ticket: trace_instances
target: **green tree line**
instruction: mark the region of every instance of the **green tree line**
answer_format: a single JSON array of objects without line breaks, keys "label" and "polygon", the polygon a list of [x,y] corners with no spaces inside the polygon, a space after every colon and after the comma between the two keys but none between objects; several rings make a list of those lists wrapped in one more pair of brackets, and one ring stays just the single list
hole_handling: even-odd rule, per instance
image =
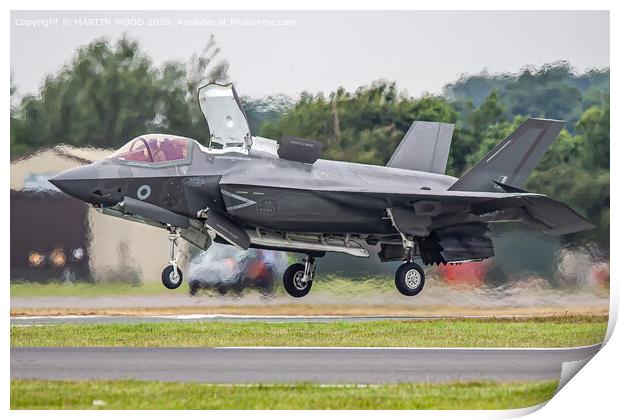
[{"label": "green tree line", "polygon": [[[283,94],[261,98],[242,98],[253,134],[278,139],[284,134],[319,140],[323,143],[323,158],[381,165],[385,164],[414,120],[453,122],[455,126],[447,173],[456,176],[461,175],[528,117],[564,118],[568,124],[527,182],[526,188],[563,200],[586,216],[598,226],[596,230],[581,235],[607,246],[609,241],[609,69],[593,70],[578,75],[567,62],[559,62],[536,68],[527,67],[517,74],[465,76],[447,85],[441,95],[425,95],[414,99],[393,82],[380,80],[352,91],[341,88],[329,93],[303,92],[296,100]],[[186,62],[167,62],[157,67],[136,41],[124,37],[114,43],[100,38],[78,49],[71,61],[54,74],[46,77],[37,93],[21,97],[12,82],[10,151],[12,160],[60,142],[83,147],[117,148],[129,139],[145,132],[168,132],[193,138],[206,144],[208,140],[208,128],[197,103],[196,92],[200,85],[212,81],[227,82],[229,68],[213,38]]]}]

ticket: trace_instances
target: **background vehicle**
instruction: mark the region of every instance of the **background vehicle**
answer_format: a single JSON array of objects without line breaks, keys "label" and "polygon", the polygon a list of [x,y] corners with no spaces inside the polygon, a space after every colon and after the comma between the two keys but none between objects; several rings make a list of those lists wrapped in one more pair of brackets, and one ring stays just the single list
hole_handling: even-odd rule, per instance
[{"label": "background vehicle", "polygon": [[288,263],[288,254],[281,252],[251,249],[244,251],[225,245],[215,244],[206,252],[202,251],[191,260],[188,270],[190,293],[194,296],[202,290],[215,290],[221,294],[234,293],[238,294],[249,289],[255,289],[266,295],[271,294]]}]

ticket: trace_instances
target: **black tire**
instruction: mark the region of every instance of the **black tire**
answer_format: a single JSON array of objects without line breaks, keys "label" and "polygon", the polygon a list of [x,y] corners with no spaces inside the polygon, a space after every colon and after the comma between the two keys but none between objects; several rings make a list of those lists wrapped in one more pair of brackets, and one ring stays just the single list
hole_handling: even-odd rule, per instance
[{"label": "black tire", "polygon": [[307,282],[302,286],[299,281],[299,277],[304,275],[305,265],[300,263],[296,263],[289,266],[286,270],[283,276],[283,284],[285,289],[289,295],[296,298],[300,298],[306,296],[309,292],[312,285],[312,281]]},{"label": "black tire", "polygon": [[179,287],[182,283],[183,279],[183,275],[181,270],[177,267],[178,278],[176,281],[173,277],[174,273],[174,269],[172,265],[168,265],[170,266],[165,267],[162,273],[162,282],[165,287],[169,289],[175,289]]},{"label": "black tire", "polygon": [[420,293],[424,287],[425,277],[423,269],[417,264],[412,262],[408,262],[401,265],[397,270],[395,276],[395,283],[396,287],[401,294],[408,296],[414,296]]}]

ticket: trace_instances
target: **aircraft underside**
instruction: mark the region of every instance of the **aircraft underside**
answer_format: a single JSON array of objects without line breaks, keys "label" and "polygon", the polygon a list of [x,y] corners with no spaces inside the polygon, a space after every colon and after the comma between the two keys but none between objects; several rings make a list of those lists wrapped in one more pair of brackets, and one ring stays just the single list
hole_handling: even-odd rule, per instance
[{"label": "aircraft underside", "polygon": [[[252,246],[258,248],[272,248],[309,253],[339,252],[361,257],[369,256],[366,245],[379,245],[379,256],[382,261],[396,261],[414,257],[420,258],[424,264],[441,264],[485,259],[493,256],[493,245],[489,235],[490,230],[482,217],[463,212],[464,208],[458,205],[437,206],[442,202],[424,200],[413,202],[406,196],[396,198],[369,194],[363,196],[338,192],[306,191],[235,185],[222,188],[228,213],[247,227]],[[404,240],[410,243],[410,249],[402,245]]]}]

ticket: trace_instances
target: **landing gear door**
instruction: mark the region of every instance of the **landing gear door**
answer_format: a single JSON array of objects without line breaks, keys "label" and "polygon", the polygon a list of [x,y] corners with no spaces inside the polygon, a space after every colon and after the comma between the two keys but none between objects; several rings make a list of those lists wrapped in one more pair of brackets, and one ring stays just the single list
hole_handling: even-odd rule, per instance
[{"label": "landing gear door", "polygon": [[219,148],[251,146],[251,135],[248,122],[240,101],[232,84],[224,85],[213,83],[201,87],[198,91],[198,97],[201,110],[205,117],[209,127],[211,142],[210,147]]},{"label": "landing gear door", "polygon": [[242,250],[246,250],[249,248],[251,241],[246,231],[237,223],[224,215],[208,209],[207,217],[205,224],[219,235],[219,236],[232,245]]}]

